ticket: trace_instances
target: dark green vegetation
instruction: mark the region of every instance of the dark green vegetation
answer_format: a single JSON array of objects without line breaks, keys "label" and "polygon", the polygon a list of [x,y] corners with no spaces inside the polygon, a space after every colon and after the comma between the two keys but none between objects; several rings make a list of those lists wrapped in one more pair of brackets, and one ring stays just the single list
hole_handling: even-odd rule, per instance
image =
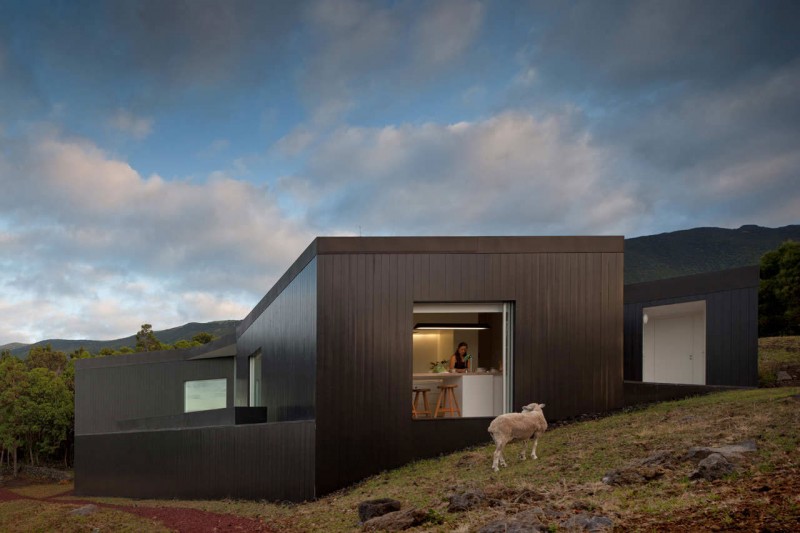
[{"label": "dark green vegetation", "polygon": [[759,338],[759,387],[774,387],[782,384],[778,379],[778,373],[782,371],[792,377],[789,381],[793,384],[800,381],[800,336],[783,336],[779,337]]},{"label": "dark green vegetation", "polygon": [[736,229],[708,228],[698,228],[629,239],[625,239],[625,283],[627,284],[721,270],[743,266],[758,265],[763,254],[778,247],[786,240],[800,241],[800,225],[792,225],[779,228],[769,228],[750,225],[746,225]]},{"label": "dark green vegetation", "polygon": [[761,281],[759,293],[759,336],[794,335],[800,334],[800,242],[792,241],[786,241],[776,249],[765,254],[762,258],[760,266],[760,273]]},{"label": "dark green vegetation", "polygon": [[102,349],[94,354],[81,347],[69,353],[54,348],[49,344],[31,346],[25,359],[20,359],[7,350],[0,350],[0,469],[6,463],[16,476],[19,462],[23,460],[32,465],[47,464],[59,461],[67,468],[70,463],[74,440],[74,380],[76,360],[93,357],[112,356],[117,354],[192,347],[211,342],[216,336],[204,331],[196,332],[190,340],[179,340],[172,345],[163,344],[153,332],[150,324],[143,324],[141,330],[133,337],[137,340],[135,348],[126,347],[121,350]]},{"label": "dark green vegetation", "polygon": [[[12,343],[8,345],[0,346],[0,350],[9,350],[11,354],[20,357],[24,357],[32,347],[50,345],[53,350],[69,352],[82,348],[92,353],[98,353],[102,350],[118,351],[125,347],[129,348],[133,351],[139,351],[134,348],[137,342],[136,336],[132,335],[124,338],[106,341],[88,340],[75,340],[53,339],[40,341],[33,344]],[[182,340],[191,339],[198,334],[206,333],[218,338],[234,333],[238,320],[227,320],[203,323],[191,322],[179,327],[153,332],[163,345],[173,345]]]}]

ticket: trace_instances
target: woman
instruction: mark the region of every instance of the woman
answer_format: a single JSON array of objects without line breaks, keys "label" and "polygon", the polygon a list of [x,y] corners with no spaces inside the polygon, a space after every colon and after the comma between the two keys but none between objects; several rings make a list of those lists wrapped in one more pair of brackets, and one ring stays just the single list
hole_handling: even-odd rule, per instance
[{"label": "woman", "polygon": [[466,372],[468,367],[467,363],[468,357],[467,353],[468,345],[464,342],[460,342],[455,353],[451,356],[449,365],[450,371],[454,370],[460,373]]}]

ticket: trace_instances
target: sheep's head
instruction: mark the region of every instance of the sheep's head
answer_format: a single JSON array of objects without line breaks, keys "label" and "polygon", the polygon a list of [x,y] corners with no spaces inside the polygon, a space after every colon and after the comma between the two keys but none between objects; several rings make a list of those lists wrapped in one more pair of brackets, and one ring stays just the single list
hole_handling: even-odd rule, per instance
[{"label": "sheep's head", "polygon": [[537,407],[541,410],[545,407],[545,404],[543,404],[532,403],[522,407],[523,412],[530,412],[535,411]]}]

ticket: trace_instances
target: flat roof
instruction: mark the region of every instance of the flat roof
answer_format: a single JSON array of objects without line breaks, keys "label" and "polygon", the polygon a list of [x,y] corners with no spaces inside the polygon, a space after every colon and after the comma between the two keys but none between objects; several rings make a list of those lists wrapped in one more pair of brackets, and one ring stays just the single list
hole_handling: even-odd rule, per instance
[{"label": "flat roof", "polygon": [[747,266],[724,270],[624,285],[624,304],[643,303],[672,298],[676,298],[707,294],[717,292],[750,288],[758,288],[760,279],[760,271],[759,266]]},{"label": "flat roof", "polygon": [[297,259],[251,311],[237,326],[237,336],[243,334],[255,320],[280,294],[303,269],[318,255],[349,254],[499,254],[542,253],[624,253],[624,236],[474,236],[468,237],[434,236],[419,237],[397,236],[395,237],[316,237]]}]

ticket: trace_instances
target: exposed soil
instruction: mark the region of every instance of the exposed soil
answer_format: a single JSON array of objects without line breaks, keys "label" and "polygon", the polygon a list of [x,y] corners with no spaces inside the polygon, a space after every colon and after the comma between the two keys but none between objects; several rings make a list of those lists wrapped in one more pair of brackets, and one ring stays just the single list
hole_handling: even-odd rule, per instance
[{"label": "exposed soil", "polygon": [[[218,514],[194,509],[165,507],[141,507],[133,505],[122,505],[101,503],[78,499],[74,500],[54,499],[63,497],[66,493],[62,493],[49,498],[33,498],[20,495],[6,488],[0,487],[0,502],[23,499],[39,501],[55,504],[78,507],[90,504],[100,507],[124,512],[159,522],[168,528],[178,532],[197,533],[240,532],[273,532],[277,530],[258,520],[235,516]],[[19,487],[30,484],[17,479],[13,485]]]}]

